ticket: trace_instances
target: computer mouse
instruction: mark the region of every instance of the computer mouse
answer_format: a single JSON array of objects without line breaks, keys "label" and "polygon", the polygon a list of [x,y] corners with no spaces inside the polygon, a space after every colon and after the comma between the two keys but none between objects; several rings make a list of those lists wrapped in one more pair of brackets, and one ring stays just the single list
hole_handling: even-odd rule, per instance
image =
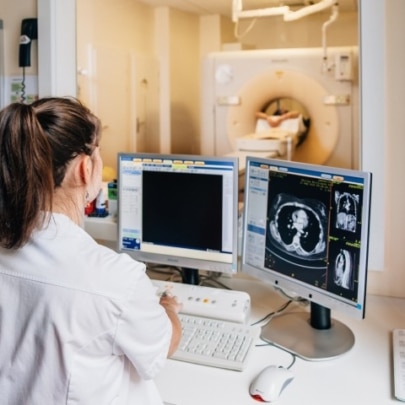
[{"label": "computer mouse", "polygon": [[254,378],[250,385],[249,390],[250,395],[255,399],[262,402],[267,402],[271,403],[276,401],[287,386],[294,378],[293,373],[289,369],[273,365],[265,368]]}]

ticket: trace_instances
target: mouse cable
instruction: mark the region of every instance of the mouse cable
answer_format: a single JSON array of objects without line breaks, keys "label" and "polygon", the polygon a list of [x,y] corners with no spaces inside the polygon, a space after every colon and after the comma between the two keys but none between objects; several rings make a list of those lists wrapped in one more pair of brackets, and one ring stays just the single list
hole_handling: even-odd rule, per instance
[{"label": "mouse cable", "polygon": [[289,369],[295,364],[297,356],[289,351],[281,347],[277,346],[270,342],[264,341],[266,343],[254,345],[256,346],[254,347],[263,347],[272,346],[285,352],[291,355],[292,359],[292,360],[288,366],[284,368]]},{"label": "mouse cable", "polygon": [[287,353],[290,353],[292,357],[292,362],[285,368],[289,369],[295,364],[297,356],[289,352]]}]

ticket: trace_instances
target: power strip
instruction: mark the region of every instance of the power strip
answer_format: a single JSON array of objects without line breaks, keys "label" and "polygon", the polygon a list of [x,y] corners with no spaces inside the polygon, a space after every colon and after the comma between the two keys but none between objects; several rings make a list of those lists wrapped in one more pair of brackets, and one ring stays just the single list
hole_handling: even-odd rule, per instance
[{"label": "power strip", "polygon": [[165,292],[177,297],[179,301],[183,304],[182,313],[192,315],[240,323],[245,324],[249,321],[251,304],[250,295],[246,292],[210,287],[192,285],[168,281],[156,280],[152,280],[153,285],[157,288],[156,294],[161,295]]}]

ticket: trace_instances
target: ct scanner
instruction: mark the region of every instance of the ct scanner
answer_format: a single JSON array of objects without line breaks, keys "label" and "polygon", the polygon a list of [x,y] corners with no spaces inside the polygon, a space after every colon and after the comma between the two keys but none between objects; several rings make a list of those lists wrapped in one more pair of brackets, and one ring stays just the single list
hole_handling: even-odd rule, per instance
[{"label": "ct scanner", "polygon": [[264,110],[270,103],[286,98],[295,100],[304,107],[309,116],[310,124],[308,133],[304,141],[293,152],[291,159],[304,162],[349,168],[357,168],[359,151],[358,47],[329,47],[326,52],[321,48],[228,51],[212,53],[204,58],[202,68],[202,94],[201,153],[219,155],[229,154],[241,157],[241,164],[244,169],[244,156],[251,154],[284,158],[285,149],[256,151],[238,149],[241,137],[254,133],[256,124],[255,112]]}]

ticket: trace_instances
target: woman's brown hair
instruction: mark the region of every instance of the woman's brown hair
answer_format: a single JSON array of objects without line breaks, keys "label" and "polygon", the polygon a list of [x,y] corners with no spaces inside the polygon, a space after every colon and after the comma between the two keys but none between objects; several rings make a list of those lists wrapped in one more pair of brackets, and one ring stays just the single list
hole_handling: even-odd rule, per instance
[{"label": "woman's brown hair", "polygon": [[33,230],[44,223],[47,212],[52,210],[52,199],[55,188],[60,187],[64,178],[68,164],[72,159],[81,154],[91,155],[98,143],[100,132],[100,121],[87,107],[74,98],[51,97],[41,99],[30,105],[19,103],[12,103],[0,112],[0,245],[9,249],[21,247],[28,241]]}]

